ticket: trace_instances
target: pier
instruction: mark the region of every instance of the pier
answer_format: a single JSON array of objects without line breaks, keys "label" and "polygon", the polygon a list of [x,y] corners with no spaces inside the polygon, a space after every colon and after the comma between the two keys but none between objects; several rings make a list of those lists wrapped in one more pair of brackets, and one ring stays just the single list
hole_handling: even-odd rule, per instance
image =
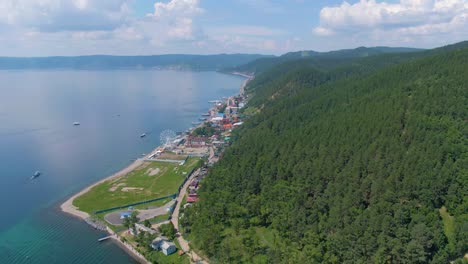
[{"label": "pier", "polygon": [[112,238],[112,235],[108,235],[110,236],[103,237],[99,239],[98,238],[98,242],[101,242],[106,240]]}]

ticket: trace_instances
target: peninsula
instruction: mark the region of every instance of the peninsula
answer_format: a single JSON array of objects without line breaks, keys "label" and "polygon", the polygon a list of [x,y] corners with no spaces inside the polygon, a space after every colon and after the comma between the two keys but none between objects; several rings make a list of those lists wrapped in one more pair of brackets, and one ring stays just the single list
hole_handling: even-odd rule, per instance
[{"label": "peninsula", "polygon": [[197,191],[209,169],[219,158],[221,154],[229,144],[231,131],[242,124],[240,110],[245,104],[245,87],[253,76],[233,72],[246,78],[240,88],[240,94],[220,100],[213,100],[213,105],[206,114],[202,115],[200,124],[181,134],[168,133],[162,144],[149,153],[137,159],[123,169],[85,188],[68,199],[60,206],[62,211],[82,219],[92,227],[108,232],[109,236],[102,239],[112,238],[123,248],[137,260],[143,263],[157,262],[162,263],[208,262],[189,248],[189,243],[179,231],[179,216],[183,210],[198,201]]}]

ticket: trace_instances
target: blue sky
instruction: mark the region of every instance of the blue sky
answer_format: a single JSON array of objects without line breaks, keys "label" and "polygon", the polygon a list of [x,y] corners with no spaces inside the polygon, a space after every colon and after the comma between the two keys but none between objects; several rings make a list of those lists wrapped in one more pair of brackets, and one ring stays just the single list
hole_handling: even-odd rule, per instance
[{"label": "blue sky", "polygon": [[2,0],[0,4],[0,56],[35,56],[105,54],[132,55],[177,53],[200,54],[227,53],[248,53],[281,54],[289,51],[304,50],[324,51],[362,46],[404,46],[428,48],[444,45],[468,39],[468,0],[333,0],[329,1],[305,0],[92,0]]}]

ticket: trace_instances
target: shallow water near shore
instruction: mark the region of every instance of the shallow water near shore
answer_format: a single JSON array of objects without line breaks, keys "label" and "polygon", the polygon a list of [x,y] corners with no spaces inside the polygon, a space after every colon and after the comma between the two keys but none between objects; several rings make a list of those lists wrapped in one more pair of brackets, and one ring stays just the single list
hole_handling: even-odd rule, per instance
[{"label": "shallow water near shore", "polygon": [[[59,70],[55,71],[0,71],[0,203],[2,210],[0,221],[0,263],[131,263],[136,262],[113,242],[98,243],[97,239],[105,234],[89,227],[84,222],[60,212],[59,204],[72,194],[94,182],[108,176],[129,164],[134,159],[150,151],[159,144],[159,135],[164,130],[184,131],[210,107],[209,101],[237,93],[244,78],[212,72],[188,72],[141,70],[97,71],[81,71]],[[41,176],[34,180],[29,179],[36,170],[41,170]],[[80,126],[72,126],[75,121],[80,122]],[[139,138],[142,133],[148,134],[145,138]]]}]

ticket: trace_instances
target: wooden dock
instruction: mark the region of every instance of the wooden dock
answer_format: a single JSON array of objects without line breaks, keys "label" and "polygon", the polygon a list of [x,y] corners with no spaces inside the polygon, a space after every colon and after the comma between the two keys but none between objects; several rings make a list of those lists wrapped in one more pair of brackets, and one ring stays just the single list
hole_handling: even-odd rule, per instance
[{"label": "wooden dock", "polygon": [[113,237],[111,236],[113,235],[108,235],[110,236],[103,237],[99,239],[98,238],[98,242],[101,242],[106,240]]}]

